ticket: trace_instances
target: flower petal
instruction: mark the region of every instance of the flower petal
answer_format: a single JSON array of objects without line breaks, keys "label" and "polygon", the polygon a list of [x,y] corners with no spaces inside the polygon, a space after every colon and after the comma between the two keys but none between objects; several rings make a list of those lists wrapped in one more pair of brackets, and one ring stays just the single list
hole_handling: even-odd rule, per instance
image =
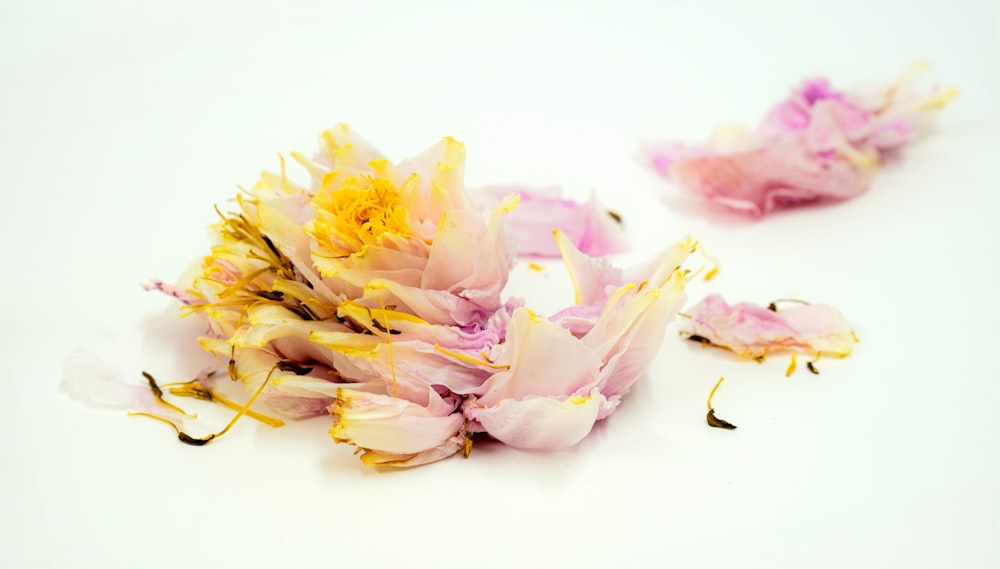
[{"label": "flower petal", "polygon": [[464,410],[469,419],[476,421],[491,436],[513,447],[530,450],[554,450],[569,447],[576,444],[590,432],[602,408],[609,403],[596,387],[584,396],[542,397],[531,397],[523,400],[505,399],[485,408],[472,401]]},{"label": "flower petal", "polygon": [[623,252],[627,249],[621,222],[592,194],[589,200],[583,203],[561,197],[561,190],[557,187],[536,188],[519,185],[489,186],[479,190],[484,202],[490,206],[500,203],[506,196],[517,195],[521,198],[517,206],[508,216],[506,222],[516,241],[518,254],[525,257],[558,258],[561,252],[552,237],[552,232],[558,229],[581,251],[590,255],[604,255]]},{"label": "flower petal", "polygon": [[338,393],[336,402],[330,411],[337,417],[330,433],[335,441],[350,443],[360,448],[380,454],[395,455],[414,455],[432,449],[442,447],[451,448],[450,440],[460,432],[465,418],[459,412],[437,417],[426,408],[398,398],[341,388]]},{"label": "flower petal", "polygon": [[747,303],[740,303],[730,306],[719,294],[711,294],[687,312],[691,318],[684,320],[684,332],[690,336],[730,350],[742,357],[758,359],[773,351],[790,350],[818,354],[822,353],[844,357],[853,350],[854,336],[840,312],[827,305],[815,304],[776,311]]}]

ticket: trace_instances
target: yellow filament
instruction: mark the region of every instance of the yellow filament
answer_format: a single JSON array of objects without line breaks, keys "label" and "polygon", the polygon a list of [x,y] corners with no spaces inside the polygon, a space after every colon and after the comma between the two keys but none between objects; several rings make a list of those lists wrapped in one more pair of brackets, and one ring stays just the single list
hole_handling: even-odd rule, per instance
[{"label": "yellow filament", "polygon": [[237,413],[222,430],[211,436],[213,439],[223,435],[243,416],[248,413],[251,407],[262,393],[264,389],[270,381],[271,376],[277,368],[276,364],[269,372],[265,379],[246,403],[240,407]]},{"label": "yellow filament", "polygon": [[394,359],[392,337],[392,330],[390,326],[386,308],[380,298],[378,301],[383,314],[383,318],[385,321],[383,325],[385,329],[389,353],[389,360],[393,389],[393,397],[398,397],[398,387],[394,364]]},{"label": "yellow filament", "polygon": [[797,367],[797,363],[796,358],[797,354],[791,354],[789,366],[787,367],[785,375],[788,377],[792,375]]},{"label": "yellow filament", "polygon": [[559,238],[562,234],[560,230],[556,229],[552,233],[555,239],[561,255],[574,288],[575,296],[575,303],[578,305],[582,303],[582,293],[579,284],[578,278],[574,271],[567,249],[564,245],[563,240]]},{"label": "yellow filament", "polygon": [[456,352],[443,348],[439,345],[435,343],[434,348],[438,351],[456,359],[477,365],[493,369],[509,369],[510,365],[500,365],[490,362],[477,360],[467,355]]},{"label": "yellow filament", "polygon": [[279,152],[278,157],[280,162],[281,170],[281,176],[283,187],[286,193],[292,193],[292,191],[287,178],[286,169],[286,162],[283,156]]},{"label": "yellow filament", "polygon": [[958,90],[955,88],[949,88],[936,95],[928,100],[923,102],[919,107],[922,110],[927,110],[940,109],[947,105],[950,101],[958,95]]},{"label": "yellow filament", "polygon": [[720,377],[715,385],[710,392],[708,397],[707,404],[708,410],[711,411],[713,410],[712,404],[712,400],[716,391],[721,384],[724,380],[724,377]]},{"label": "yellow filament", "polygon": [[[170,387],[169,392],[174,395],[184,397],[190,397],[206,399],[210,401],[218,403],[234,411],[239,411],[241,407],[238,403],[232,401],[225,397],[217,391],[213,389],[200,386],[195,386],[190,382],[180,384],[176,387]],[[247,416],[275,428],[283,426],[284,422],[280,419],[262,414],[252,410],[246,410]],[[200,392],[202,391],[207,394],[207,398]]]}]

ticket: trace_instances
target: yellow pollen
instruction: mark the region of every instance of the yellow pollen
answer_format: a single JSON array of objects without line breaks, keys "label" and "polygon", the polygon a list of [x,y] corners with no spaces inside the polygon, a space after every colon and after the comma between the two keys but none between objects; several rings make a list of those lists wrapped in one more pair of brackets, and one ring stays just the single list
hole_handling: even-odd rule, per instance
[{"label": "yellow pollen", "polygon": [[368,244],[378,244],[384,234],[409,234],[406,218],[406,211],[402,205],[398,188],[388,179],[370,176],[352,176],[345,179],[338,188],[318,193],[312,202],[318,211],[314,231],[315,235],[324,241],[323,234],[334,235],[341,244],[352,246],[353,250],[341,252],[349,254]]}]

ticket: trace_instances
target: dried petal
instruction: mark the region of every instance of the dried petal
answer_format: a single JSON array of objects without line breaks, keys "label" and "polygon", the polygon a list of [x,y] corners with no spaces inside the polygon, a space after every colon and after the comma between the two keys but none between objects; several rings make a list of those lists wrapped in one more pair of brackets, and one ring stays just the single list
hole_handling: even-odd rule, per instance
[{"label": "dried petal", "polygon": [[816,354],[824,354],[842,357],[849,355],[855,342],[854,334],[839,311],[829,305],[819,304],[805,304],[779,311],[775,311],[748,303],[741,303],[730,306],[719,294],[711,294],[687,312],[690,317],[683,321],[683,333],[690,338],[730,350],[742,358],[761,359],[770,352],[788,350]]},{"label": "dried petal", "polygon": [[735,210],[761,216],[777,208],[828,199],[841,200],[856,196],[868,188],[874,168],[881,162],[881,154],[913,140],[926,128],[934,114],[957,93],[953,90],[936,90],[927,95],[914,93],[911,85],[925,66],[919,66],[894,83],[875,91],[840,91],[832,88],[825,79],[809,79],[772,109],[754,132],[732,127],[718,130],[708,143],[701,145],[661,143],[648,146],[644,151],[652,168],[687,192]]}]

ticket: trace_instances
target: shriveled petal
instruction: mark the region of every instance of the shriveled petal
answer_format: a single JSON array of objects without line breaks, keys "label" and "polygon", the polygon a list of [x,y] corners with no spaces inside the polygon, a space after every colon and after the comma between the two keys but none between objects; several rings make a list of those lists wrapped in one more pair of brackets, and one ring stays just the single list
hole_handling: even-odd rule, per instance
[{"label": "shriveled petal", "polygon": [[540,318],[528,309],[521,308],[514,311],[505,344],[510,360],[499,362],[509,364],[509,369],[498,372],[483,384],[479,399],[485,406],[491,406],[502,400],[511,399],[518,400],[534,396],[552,396],[565,397],[581,392],[588,393],[597,381],[601,360],[589,347],[565,329],[550,321]]},{"label": "shriveled petal", "polygon": [[665,333],[666,326],[675,316],[686,300],[684,290],[685,280],[679,272],[661,287],[649,287],[643,290],[626,289],[620,297],[611,299],[593,329],[581,340],[602,358],[603,365],[598,386],[603,395],[610,399],[619,397],[627,392],[658,353]]},{"label": "shriveled petal", "polygon": [[369,282],[365,288],[363,299],[385,306],[397,306],[401,310],[405,309],[416,316],[433,324],[466,326],[483,324],[494,311],[485,309],[474,302],[448,292],[401,285],[393,281],[384,279],[376,279]]},{"label": "shriveled petal", "polygon": [[882,153],[912,140],[925,128],[931,117],[955,95],[955,90],[939,90],[927,95],[915,95],[908,87],[923,68],[916,68],[899,80],[873,92],[834,90],[825,79],[810,79],[773,108],[752,135],[723,141],[717,138],[703,145],[663,143],[647,147],[646,157],[653,169],[673,181],[683,190],[728,208],[760,217],[774,209],[827,199],[845,200],[864,192],[870,183],[871,170],[880,164]]},{"label": "shriveled petal", "polygon": [[341,389],[338,393],[336,402],[329,411],[337,417],[330,433],[335,441],[352,444],[360,448],[380,454],[395,455],[413,455],[439,447],[450,446],[449,441],[461,431],[464,419],[460,412],[441,416],[434,415],[425,407],[398,398],[346,389]]},{"label": "shriveled petal", "polygon": [[707,341],[714,345],[726,348],[743,357],[758,359],[773,351],[790,350],[818,354],[823,353],[840,356],[847,356],[853,348],[854,335],[838,311],[826,305],[810,305],[775,311],[748,303],[740,303],[730,306],[719,294],[711,294],[687,312],[691,318],[684,320],[684,333]]},{"label": "shriveled petal", "polygon": [[513,447],[530,450],[554,450],[569,447],[576,444],[590,432],[602,408],[609,404],[597,388],[584,395],[553,397],[531,397],[523,400],[503,399],[490,406],[480,406],[476,401],[466,405],[465,412],[469,419],[476,421],[491,436]]},{"label": "shriveled petal", "polygon": [[364,168],[373,160],[383,158],[382,154],[371,144],[345,124],[341,123],[330,129],[322,132],[320,136],[321,146],[315,156],[315,160],[330,169],[349,167]]},{"label": "shriveled petal", "polygon": [[392,453],[370,450],[363,452],[360,458],[367,465],[372,466],[395,467],[402,468],[418,466],[438,461],[451,456],[463,449],[466,444],[466,436],[456,435],[441,444],[429,449],[416,453],[406,454]]},{"label": "shriveled petal", "polygon": [[444,290],[470,300],[489,312],[495,311],[501,304],[500,294],[507,282],[512,262],[512,250],[504,223],[505,217],[516,206],[516,199],[509,199],[499,205],[487,223],[478,212],[466,210],[452,210],[444,214],[429,255],[421,283],[422,288]]},{"label": "shriveled petal", "polygon": [[672,246],[665,248],[646,261],[628,269],[624,270],[614,265],[611,258],[607,256],[592,256],[584,254],[561,232],[557,231],[555,237],[576,292],[576,305],[602,306],[612,293],[627,283],[639,284],[645,282],[658,286],[668,279],[698,247],[698,242],[689,236]]},{"label": "shriveled petal", "polygon": [[801,154],[795,145],[781,145],[766,151],[757,151],[676,162],[671,169],[671,177],[686,191],[732,209],[761,216],[779,207],[811,202],[824,198],[845,199],[858,195],[867,189],[872,173],[870,169],[842,157],[810,158]]},{"label": "shriveled petal", "polygon": [[806,341],[815,352],[842,357],[851,354],[856,340],[853,331],[840,311],[830,305],[820,304],[811,304],[794,306],[780,310],[779,316]]},{"label": "shriveled petal", "polygon": [[590,255],[604,255],[623,252],[627,247],[620,220],[593,195],[587,202],[579,202],[561,197],[560,187],[537,188],[519,185],[504,186],[489,186],[479,191],[487,205],[499,204],[506,196],[515,195],[521,196],[518,205],[508,216],[506,222],[516,241],[518,254],[525,257],[555,258],[560,256],[559,248],[552,237],[553,231],[559,230],[581,251]]},{"label": "shriveled petal", "polygon": [[473,209],[464,187],[465,149],[464,145],[451,137],[445,137],[441,141],[419,155],[399,163],[398,170],[404,176],[416,175],[420,179],[420,184],[408,185],[401,190],[403,206],[418,220],[428,220],[436,225],[445,211]]},{"label": "shriveled petal", "polygon": [[180,413],[158,403],[147,385],[126,382],[121,371],[110,366],[97,355],[80,348],[67,357],[59,388],[72,399],[89,407],[112,410],[146,412],[178,419],[183,418]]}]

